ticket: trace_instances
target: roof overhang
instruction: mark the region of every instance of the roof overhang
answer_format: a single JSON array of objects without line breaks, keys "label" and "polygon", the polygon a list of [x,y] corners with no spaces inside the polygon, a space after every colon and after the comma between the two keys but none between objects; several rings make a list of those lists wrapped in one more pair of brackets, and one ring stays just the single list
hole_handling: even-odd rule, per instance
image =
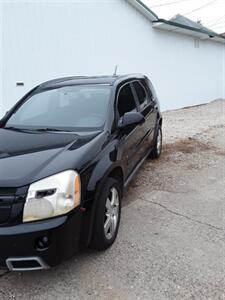
[{"label": "roof overhang", "polygon": [[153,28],[158,29],[169,31],[182,34],[191,36],[204,40],[211,40],[217,42],[224,43],[225,45],[225,36],[221,35],[209,30],[201,29],[190,26],[184,25],[177,22],[175,22],[163,19],[159,19],[157,15],[148,7],[140,0],[125,0],[130,4],[138,11],[153,23]]},{"label": "roof overhang", "polygon": [[205,30],[187,26],[176,22],[168,21],[163,19],[159,19],[154,21],[153,22],[153,26],[154,28],[168,31],[187,35],[195,37],[204,40],[211,40],[217,42],[224,43],[225,45],[225,37],[222,36],[213,32],[207,31]]},{"label": "roof overhang", "polygon": [[158,16],[141,1],[139,0],[125,0],[129,3],[134,7],[143,15],[151,21],[151,22],[156,21],[158,20]]}]

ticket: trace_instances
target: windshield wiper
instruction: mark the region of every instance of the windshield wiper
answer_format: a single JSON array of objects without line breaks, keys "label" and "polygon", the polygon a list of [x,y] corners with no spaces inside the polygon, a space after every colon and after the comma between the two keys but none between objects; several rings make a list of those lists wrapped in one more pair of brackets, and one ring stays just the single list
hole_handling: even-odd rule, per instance
[{"label": "windshield wiper", "polygon": [[42,132],[72,132],[69,130],[54,128],[39,128],[37,129],[33,129],[33,131]]},{"label": "windshield wiper", "polygon": [[72,132],[69,130],[54,128],[21,128],[10,126],[6,127],[2,127],[5,129],[10,130],[21,131],[38,132]]},{"label": "windshield wiper", "polygon": [[18,131],[29,131],[29,129],[21,128],[10,126],[6,127],[1,128],[3,129],[11,130]]}]

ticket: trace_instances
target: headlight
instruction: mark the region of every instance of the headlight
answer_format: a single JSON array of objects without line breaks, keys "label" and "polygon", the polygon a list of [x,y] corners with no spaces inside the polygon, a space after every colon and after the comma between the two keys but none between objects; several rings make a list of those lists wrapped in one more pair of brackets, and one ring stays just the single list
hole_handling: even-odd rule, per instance
[{"label": "headlight", "polygon": [[30,185],[24,208],[23,217],[23,222],[27,222],[50,218],[61,215],[65,214],[72,210],[80,204],[81,193],[81,189],[80,178],[77,172],[72,170],[68,170],[54,175],[41,180],[34,183]]}]

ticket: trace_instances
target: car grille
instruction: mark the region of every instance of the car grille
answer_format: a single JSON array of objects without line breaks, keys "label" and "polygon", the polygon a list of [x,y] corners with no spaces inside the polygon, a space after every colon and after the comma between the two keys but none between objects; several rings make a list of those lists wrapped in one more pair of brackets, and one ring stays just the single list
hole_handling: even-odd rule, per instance
[{"label": "car grille", "polygon": [[15,199],[15,195],[16,189],[12,188],[0,188],[0,224],[3,224],[7,222],[10,216],[12,205]]}]

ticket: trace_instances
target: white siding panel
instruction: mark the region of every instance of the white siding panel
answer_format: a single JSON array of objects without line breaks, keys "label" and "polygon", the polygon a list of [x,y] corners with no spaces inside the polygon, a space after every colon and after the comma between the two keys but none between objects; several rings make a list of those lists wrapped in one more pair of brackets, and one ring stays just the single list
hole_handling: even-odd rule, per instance
[{"label": "white siding panel", "polygon": [[4,112],[3,99],[3,27],[2,10],[2,4],[0,1],[0,117],[2,116]]},{"label": "white siding panel", "polygon": [[[58,77],[74,75],[91,75],[112,74],[116,65],[118,65],[118,73],[134,73],[139,72],[148,75],[156,87],[163,109],[168,109],[182,107],[209,101],[224,96],[224,73],[225,65],[223,58],[225,46],[221,44],[209,41],[200,41],[200,48],[194,48],[194,38],[175,33],[153,29],[151,23],[129,4],[123,0],[87,1],[6,1],[2,4],[3,8],[3,46],[3,56],[0,49],[0,57],[5,57],[2,62],[3,73],[0,77],[2,86],[2,96],[0,100],[0,114],[10,108],[23,94],[36,85],[44,81]],[[16,81],[24,81],[24,87],[16,87]]]}]

